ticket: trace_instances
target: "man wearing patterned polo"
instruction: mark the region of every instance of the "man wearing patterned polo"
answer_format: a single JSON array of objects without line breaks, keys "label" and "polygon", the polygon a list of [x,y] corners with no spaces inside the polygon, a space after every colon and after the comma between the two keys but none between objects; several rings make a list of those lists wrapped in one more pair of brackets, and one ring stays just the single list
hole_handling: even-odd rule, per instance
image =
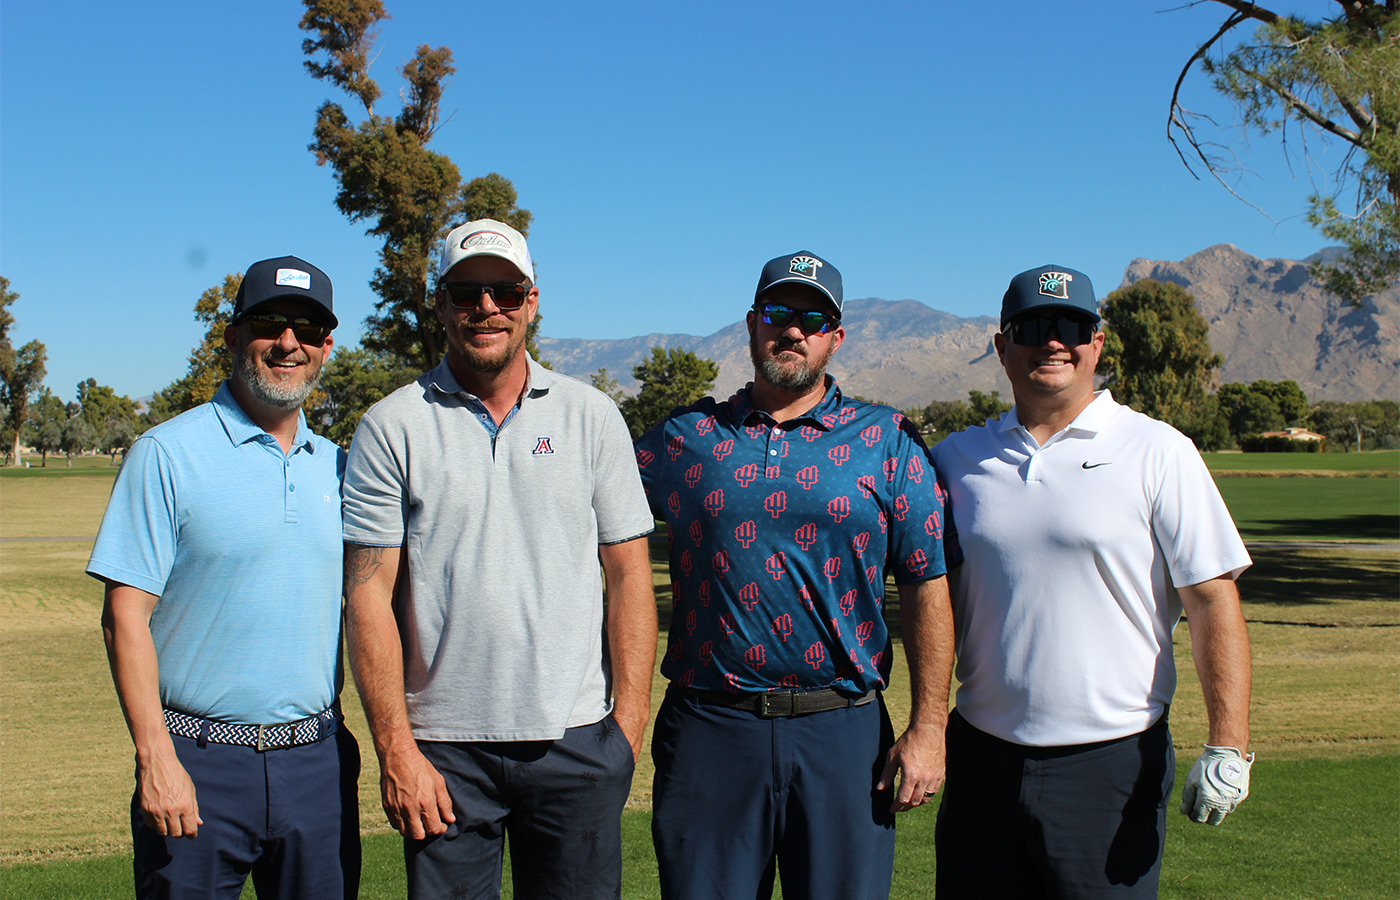
[{"label": "man wearing patterned polo", "polygon": [[[638,463],[653,511],[669,525],[674,610],[662,672],[671,681],[654,730],[654,832],[663,897],[692,899],[767,896],[778,870],[785,896],[837,900],[888,897],[893,864],[895,812],[920,806],[942,783],[948,692],[953,655],[952,614],[944,574],[942,493],[917,432],[895,410],[845,396],[824,369],[843,341],[841,277],[832,263],[805,251],[774,258],[764,266],[747,320],[755,380],[725,402],[708,398],[676,412],[637,441]],[[896,742],[881,696],[891,677],[891,644],[882,609],[887,572],[898,585],[903,636],[911,677],[912,708],[909,727]]]},{"label": "man wearing patterned polo", "polygon": [[324,272],[294,256],[254,262],[242,279],[224,337],[232,358],[232,374],[210,401],[151,429],[133,443],[117,479],[86,571],[106,583],[102,625],[116,690],[136,751],[136,788],[131,810],[135,853],[135,893],[138,898],[238,898],[250,873],[260,898],[334,900],[357,897],[360,860],[357,797],[359,747],[342,723],[339,710],[342,567],[341,484],[346,456],[335,444],[311,432],[301,409],[332,349],[332,286]]}]

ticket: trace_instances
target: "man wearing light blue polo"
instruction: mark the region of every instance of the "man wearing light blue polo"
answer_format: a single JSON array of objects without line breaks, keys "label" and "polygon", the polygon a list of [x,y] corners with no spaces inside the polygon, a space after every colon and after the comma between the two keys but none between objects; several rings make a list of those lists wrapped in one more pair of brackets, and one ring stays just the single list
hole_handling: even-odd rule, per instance
[{"label": "man wearing light blue polo", "polygon": [[136,750],[136,786],[132,807],[136,897],[238,897],[250,871],[260,897],[337,899],[357,896],[359,871],[357,799],[358,747],[340,719],[341,495],[345,453],[310,431],[300,410],[332,348],[332,288],[325,273],[294,256],[258,261],[245,274],[225,338],[233,359],[233,375],[210,401],[148,431],[133,444],[114,487],[87,570],[106,584],[103,628],[113,679]]}]

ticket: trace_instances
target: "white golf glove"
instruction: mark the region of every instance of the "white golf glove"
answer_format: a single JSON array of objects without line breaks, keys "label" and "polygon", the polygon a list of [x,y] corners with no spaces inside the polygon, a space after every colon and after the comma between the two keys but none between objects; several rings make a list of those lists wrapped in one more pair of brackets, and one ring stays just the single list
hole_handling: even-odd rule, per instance
[{"label": "white golf glove", "polygon": [[1249,776],[1254,754],[1245,755],[1235,748],[1205,745],[1203,752],[1191,768],[1184,782],[1180,811],[1196,822],[1217,825],[1249,795]]}]

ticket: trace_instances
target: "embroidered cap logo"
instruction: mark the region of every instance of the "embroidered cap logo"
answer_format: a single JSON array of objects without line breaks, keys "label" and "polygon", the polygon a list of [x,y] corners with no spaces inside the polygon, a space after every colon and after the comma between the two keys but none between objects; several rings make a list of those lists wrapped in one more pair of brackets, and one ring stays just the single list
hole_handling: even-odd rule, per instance
[{"label": "embroidered cap logo", "polygon": [[809,256],[794,256],[790,261],[790,273],[816,280],[817,276],[817,270],[823,265],[821,261]]},{"label": "embroidered cap logo", "polygon": [[1068,300],[1068,283],[1073,280],[1071,274],[1059,272],[1044,272],[1039,277],[1039,294]]}]

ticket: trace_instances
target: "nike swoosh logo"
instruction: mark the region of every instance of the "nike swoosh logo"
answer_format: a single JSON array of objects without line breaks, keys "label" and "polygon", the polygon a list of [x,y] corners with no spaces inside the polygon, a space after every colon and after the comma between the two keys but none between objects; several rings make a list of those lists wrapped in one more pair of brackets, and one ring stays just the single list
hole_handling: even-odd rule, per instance
[{"label": "nike swoosh logo", "polygon": [[1081,465],[1082,468],[1086,470],[1096,468],[1100,466],[1111,464],[1111,461],[1091,464],[1087,461],[1084,461]]}]

